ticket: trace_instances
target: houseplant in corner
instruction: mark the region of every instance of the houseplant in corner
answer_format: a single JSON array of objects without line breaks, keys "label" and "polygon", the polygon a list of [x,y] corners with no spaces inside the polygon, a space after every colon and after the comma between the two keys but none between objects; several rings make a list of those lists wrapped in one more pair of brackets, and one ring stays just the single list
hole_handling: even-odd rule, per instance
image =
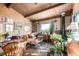
[{"label": "houseplant in corner", "polygon": [[50,38],[53,43],[53,45],[50,49],[49,55],[52,55],[50,54],[55,55],[62,55],[63,47],[62,49],[63,44],[62,46],[62,40],[63,42],[61,35],[53,33],[53,34],[50,35]]}]

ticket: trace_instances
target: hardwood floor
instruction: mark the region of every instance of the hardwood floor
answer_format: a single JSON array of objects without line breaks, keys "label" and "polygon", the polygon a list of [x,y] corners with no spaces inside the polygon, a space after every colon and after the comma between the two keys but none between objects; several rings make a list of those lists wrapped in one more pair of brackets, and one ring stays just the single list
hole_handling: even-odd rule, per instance
[{"label": "hardwood floor", "polygon": [[47,54],[49,50],[52,45],[49,43],[42,42],[38,44],[40,45],[35,47],[37,48],[27,48],[29,49],[26,48],[24,52],[23,56],[47,56]]},{"label": "hardwood floor", "polygon": [[47,56],[47,51],[45,50],[33,49],[29,49],[24,52],[24,56]]}]

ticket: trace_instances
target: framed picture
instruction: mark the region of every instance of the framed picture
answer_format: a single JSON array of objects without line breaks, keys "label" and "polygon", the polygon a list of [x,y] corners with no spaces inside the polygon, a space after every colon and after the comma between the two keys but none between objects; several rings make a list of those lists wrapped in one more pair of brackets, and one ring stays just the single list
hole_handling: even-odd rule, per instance
[{"label": "framed picture", "polygon": [[7,21],[5,20],[7,20],[5,16],[0,16],[0,22],[2,23]]},{"label": "framed picture", "polygon": [[22,29],[23,26],[21,22],[15,22],[14,24],[14,28],[15,30],[19,30]]}]

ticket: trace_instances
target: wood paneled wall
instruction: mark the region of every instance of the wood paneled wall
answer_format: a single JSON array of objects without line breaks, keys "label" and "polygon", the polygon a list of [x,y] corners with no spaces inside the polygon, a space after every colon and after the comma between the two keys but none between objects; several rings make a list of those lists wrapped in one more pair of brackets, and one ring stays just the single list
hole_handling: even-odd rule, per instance
[{"label": "wood paneled wall", "polygon": [[[0,16],[6,16],[12,18],[14,22],[20,22],[25,23],[31,27],[31,23],[29,19],[28,18],[24,18],[24,16],[23,16],[19,13],[13,9],[12,8],[8,8],[2,4],[0,4]],[[3,29],[0,28],[1,32]],[[1,26],[0,25],[0,27],[1,27]]]}]

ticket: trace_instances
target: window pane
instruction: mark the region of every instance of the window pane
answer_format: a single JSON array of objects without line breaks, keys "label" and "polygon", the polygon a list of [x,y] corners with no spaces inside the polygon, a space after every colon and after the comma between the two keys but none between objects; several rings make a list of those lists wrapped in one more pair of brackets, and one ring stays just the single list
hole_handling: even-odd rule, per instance
[{"label": "window pane", "polygon": [[41,29],[42,31],[47,30],[49,29],[50,25],[51,24],[41,24]]},{"label": "window pane", "polygon": [[6,32],[12,32],[13,30],[13,25],[7,24],[6,25]]}]

